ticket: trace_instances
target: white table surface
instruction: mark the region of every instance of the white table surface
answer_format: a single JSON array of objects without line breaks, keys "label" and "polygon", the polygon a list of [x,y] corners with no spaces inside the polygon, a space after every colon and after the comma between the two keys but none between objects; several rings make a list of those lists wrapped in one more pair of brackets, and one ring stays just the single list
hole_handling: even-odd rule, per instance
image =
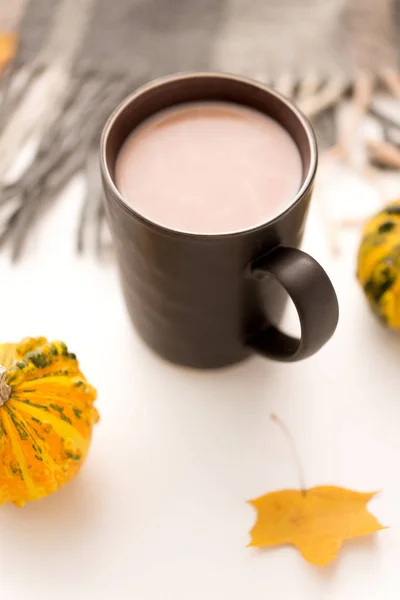
[{"label": "white table surface", "polygon": [[[12,268],[4,255],[0,257],[1,293],[1,340],[13,342],[26,335],[64,339],[80,359],[82,369],[99,391],[98,406],[102,419],[95,429],[91,453],[79,477],[55,495],[20,509],[9,505],[0,508],[0,600],[79,600],[116,598],[120,600],[228,600],[303,599],[311,600],[398,599],[400,591],[400,338],[383,330],[369,314],[354,276],[357,235],[341,235],[342,255],[334,259],[329,252],[316,203],[310,216],[304,248],[322,262],[335,283],[342,313],[336,336],[319,354],[303,363],[287,365],[254,358],[233,368],[216,372],[196,372],[171,366],[154,356],[140,341],[130,325],[120,293],[114,262],[99,264],[90,256],[77,258],[72,244],[82,193],[82,183],[78,178],[31,236],[23,263]],[[370,503],[371,510],[390,528],[376,535],[346,543],[337,561],[322,570],[306,563],[295,549],[288,547],[262,551],[245,548],[256,515],[245,501],[267,492],[299,486],[295,463],[282,433],[269,417],[274,411],[292,432],[304,467],[307,485],[330,484],[361,490],[382,490],[382,494]],[[336,179],[333,188],[337,205],[349,203],[355,190],[343,191]],[[357,187],[365,210],[367,192]]]}]

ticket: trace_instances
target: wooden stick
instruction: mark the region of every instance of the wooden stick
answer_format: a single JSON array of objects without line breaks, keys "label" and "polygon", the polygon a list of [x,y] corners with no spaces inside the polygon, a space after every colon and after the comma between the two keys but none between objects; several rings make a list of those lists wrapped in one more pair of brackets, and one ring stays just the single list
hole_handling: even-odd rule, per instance
[{"label": "wooden stick", "polygon": [[381,75],[382,80],[389,90],[397,99],[400,99],[400,75],[396,70],[387,68],[383,71]]},{"label": "wooden stick", "polygon": [[317,94],[320,87],[323,81],[319,75],[314,71],[309,71],[302,79],[299,83],[299,89],[297,95],[297,101],[306,99]]},{"label": "wooden stick", "polygon": [[370,104],[372,96],[375,81],[373,76],[369,73],[365,71],[361,71],[357,74],[354,86],[354,93],[351,102],[354,109],[354,114],[351,120],[347,119],[346,122],[339,121],[338,126],[338,132],[337,136],[339,145],[343,154],[344,159],[354,168],[354,162],[352,156],[352,152],[354,141],[359,135],[362,120]]},{"label": "wooden stick", "polygon": [[274,82],[273,87],[282,94],[290,99],[293,95],[296,84],[296,79],[288,72],[284,73]]},{"label": "wooden stick", "polygon": [[298,102],[299,108],[310,118],[314,117],[318,114],[337,103],[340,98],[342,97],[348,86],[348,83],[345,77],[341,75],[336,76],[331,78],[321,89],[318,93],[310,97],[306,97]]},{"label": "wooden stick", "polygon": [[366,143],[369,158],[378,164],[389,168],[400,169],[400,149],[392,143],[386,141],[370,140]]}]

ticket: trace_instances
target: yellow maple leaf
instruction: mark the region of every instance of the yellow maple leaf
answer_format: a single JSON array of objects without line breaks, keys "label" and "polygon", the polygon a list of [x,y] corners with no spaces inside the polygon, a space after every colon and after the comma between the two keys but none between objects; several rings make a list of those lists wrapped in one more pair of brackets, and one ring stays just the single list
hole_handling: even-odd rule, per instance
[{"label": "yellow maple leaf", "polygon": [[377,492],[363,493],[333,486],[319,486],[306,490],[286,490],[270,493],[248,502],[257,512],[257,520],[250,533],[251,539],[249,546],[267,547],[285,544],[292,544],[300,551],[305,560],[317,566],[324,566],[336,557],[344,540],[372,533],[385,528],[367,509],[366,505]]},{"label": "yellow maple leaf", "polygon": [[0,32],[0,73],[3,68],[11,61],[15,54],[17,45],[17,37],[16,33],[12,32],[8,33],[4,33]]}]

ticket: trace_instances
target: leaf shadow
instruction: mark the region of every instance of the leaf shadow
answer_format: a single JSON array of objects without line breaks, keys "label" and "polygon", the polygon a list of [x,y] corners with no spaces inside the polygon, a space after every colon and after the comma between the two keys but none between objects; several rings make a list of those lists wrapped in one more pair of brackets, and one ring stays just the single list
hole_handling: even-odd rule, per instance
[{"label": "leaf shadow", "polygon": [[320,580],[329,583],[336,575],[341,566],[348,558],[351,554],[358,553],[359,556],[369,556],[376,552],[379,546],[378,537],[377,532],[375,533],[347,540],[343,543],[336,558],[326,566],[322,567],[308,563],[301,555],[297,548],[291,544],[287,544],[279,546],[250,548],[253,555],[265,555],[270,553],[281,552],[284,550],[292,552],[297,555],[299,561],[311,572],[313,576],[317,576]]},{"label": "leaf shadow", "polygon": [[365,535],[347,540],[344,541],[336,558],[329,564],[322,568],[320,567],[316,569],[314,566],[310,565],[314,572],[317,571],[317,576],[322,580],[328,582],[333,579],[343,563],[347,560],[349,555],[357,553],[360,556],[368,556],[376,552],[379,545],[377,532],[371,534]]}]

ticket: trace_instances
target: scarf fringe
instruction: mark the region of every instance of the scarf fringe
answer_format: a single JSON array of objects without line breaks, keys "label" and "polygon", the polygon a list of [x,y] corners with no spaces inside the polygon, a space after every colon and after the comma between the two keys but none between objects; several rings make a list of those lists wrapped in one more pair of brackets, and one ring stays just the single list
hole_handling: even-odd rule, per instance
[{"label": "scarf fringe", "polygon": [[[67,95],[58,90],[50,94],[50,88],[54,90],[54,84],[61,81],[54,76],[54,70],[49,68],[37,77],[31,77],[22,94],[20,102],[16,107],[9,91],[6,95],[6,102],[2,112],[3,122],[7,124],[0,134],[0,149],[8,149],[8,163],[15,161],[21,149],[33,134],[39,139],[36,153],[32,161],[18,178],[0,188],[0,210],[11,202],[17,206],[7,218],[0,236],[0,245],[11,241],[13,261],[20,257],[30,226],[55,199],[72,178],[86,165],[86,173],[89,181],[84,206],[95,204],[97,229],[101,232],[104,215],[98,162],[98,144],[103,124],[113,109],[132,88],[132,83],[117,75],[106,79],[97,72],[86,73],[69,83]],[[77,247],[82,252],[84,244],[84,233],[87,223],[88,207],[82,210],[78,233]],[[37,103],[40,98],[42,102],[39,120],[34,120],[31,116],[37,114]],[[96,243],[97,251],[101,252],[101,238],[99,232]],[[12,143],[14,135],[18,142]]]}]

